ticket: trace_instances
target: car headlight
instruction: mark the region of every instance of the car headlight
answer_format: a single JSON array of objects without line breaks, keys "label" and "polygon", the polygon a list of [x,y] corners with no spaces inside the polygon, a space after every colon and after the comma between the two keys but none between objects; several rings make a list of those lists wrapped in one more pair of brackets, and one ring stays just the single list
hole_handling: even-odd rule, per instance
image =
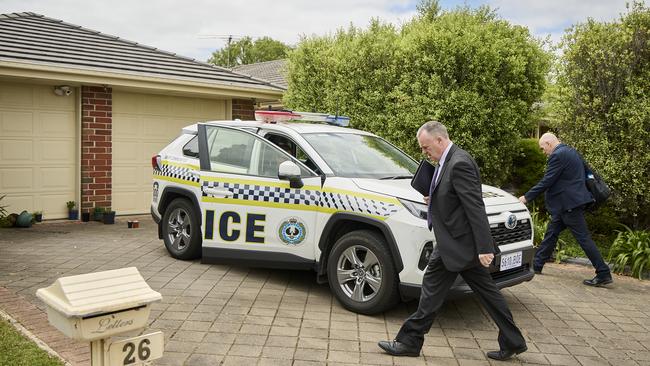
[{"label": "car headlight", "polygon": [[427,218],[427,212],[428,210],[425,204],[398,198],[399,202],[412,214],[417,217],[426,220]]}]

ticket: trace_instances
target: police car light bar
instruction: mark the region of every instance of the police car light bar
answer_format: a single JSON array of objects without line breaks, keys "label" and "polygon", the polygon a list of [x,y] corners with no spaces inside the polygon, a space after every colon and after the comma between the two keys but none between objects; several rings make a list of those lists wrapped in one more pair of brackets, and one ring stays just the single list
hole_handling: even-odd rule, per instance
[{"label": "police car light bar", "polygon": [[349,125],[350,118],[346,116],[337,116],[324,113],[301,112],[297,111],[282,111],[260,110],[255,112],[255,119],[258,121],[262,121],[266,123],[275,123],[299,120],[303,121],[325,123],[342,127],[348,127]]},{"label": "police car light bar", "polygon": [[348,127],[350,122],[350,118],[346,116],[339,116],[329,115],[327,118],[327,123],[343,127]]},{"label": "police car light bar", "polygon": [[306,121],[326,123],[338,126],[345,127],[349,127],[349,117],[343,116],[339,116],[331,115],[324,113],[313,113],[309,112],[293,111],[300,115],[300,120]]},{"label": "police car light bar", "polygon": [[267,123],[275,123],[288,121],[296,119],[301,116],[290,111],[280,111],[264,110],[260,110],[255,112],[255,120],[260,121]]}]

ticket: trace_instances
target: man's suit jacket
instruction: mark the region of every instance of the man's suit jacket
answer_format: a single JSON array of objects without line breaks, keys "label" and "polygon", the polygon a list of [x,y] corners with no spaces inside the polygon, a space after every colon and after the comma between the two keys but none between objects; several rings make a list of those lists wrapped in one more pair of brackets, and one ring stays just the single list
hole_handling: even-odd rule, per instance
[{"label": "man's suit jacket", "polygon": [[437,249],[445,267],[450,271],[457,272],[480,265],[477,254],[495,253],[495,248],[488,221],[483,200],[479,170],[476,163],[470,154],[453,144],[447,155],[438,180],[430,196],[429,211],[437,244]]},{"label": "man's suit jacket", "polygon": [[564,144],[559,144],[553,151],[548,159],[547,166],[544,177],[532,188],[525,195],[527,202],[532,202],[540,193],[545,192],[545,200],[546,206],[551,215],[555,215],[586,204],[592,202],[593,198],[591,194],[587,189],[585,183],[585,169],[583,160],[576,150]]}]

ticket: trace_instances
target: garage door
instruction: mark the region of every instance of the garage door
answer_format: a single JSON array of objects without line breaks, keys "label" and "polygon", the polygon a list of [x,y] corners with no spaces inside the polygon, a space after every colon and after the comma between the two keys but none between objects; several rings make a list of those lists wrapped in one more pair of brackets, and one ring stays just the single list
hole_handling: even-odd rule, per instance
[{"label": "garage door", "polygon": [[31,211],[42,210],[46,219],[67,217],[66,201],[77,200],[77,133],[75,93],[67,97],[55,95],[51,86],[8,83],[0,80],[0,196],[6,195],[0,205],[9,205],[7,211],[19,213],[23,210]]},{"label": "garage door", "polygon": [[201,120],[226,119],[226,101],[220,100],[142,94],[114,91],[113,98],[113,149],[112,171],[113,175],[112,195],[113,209],[119,214],[132,214],[149,213],[151,201],[152,185],[152,176],[151,157],[179,135],[183,127]]}]

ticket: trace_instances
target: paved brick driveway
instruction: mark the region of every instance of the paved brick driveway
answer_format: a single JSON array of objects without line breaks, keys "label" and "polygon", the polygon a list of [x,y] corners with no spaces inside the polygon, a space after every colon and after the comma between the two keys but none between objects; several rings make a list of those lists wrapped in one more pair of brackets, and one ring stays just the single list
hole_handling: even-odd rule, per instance
[{"label": "paved brick driveway", "polygon": [[[163,330],[166,338],[165,357],[156,363],[160,365],[255,365],[312,365],[357,364],[380,365],[469,365],[498,364],[487,360],[484,353],[497,347],[495,327],[472,296],[464,297],[447,303],[425,342],[422,358],[396,358],[380,353],[375,342],[393,337],[406,316],[414,309],[416,303],[401,304],[390,312],[376,316],[363,316],[346,311],[331,297],[327,286],[315,284],[315,274],[308,272],[269,270],[178,261],[170,258],[156,235],[155,224],[146,217],[140,217],[141,229],[127,229],[123,218],[114,226],[95,223],[45,223],[30,229],[0,230],[0,309],[8,313],[74,364],[88,364],[87,345],[66,341],[44,321],[43,306],[34,296],[37,289],[51,284],[58,277],[136,265],[151,287],[163,294],[163,302],[155,305],[149,330]],[[544,273],[529,282],[504,291],[515,318],[528,340],[529,351],[507,363],[570,365],[650,365],[650,283],[617,276],[611,289],[587,288],[580,281],[591,276],[591,270],[581,266],[549,264]]]}]

